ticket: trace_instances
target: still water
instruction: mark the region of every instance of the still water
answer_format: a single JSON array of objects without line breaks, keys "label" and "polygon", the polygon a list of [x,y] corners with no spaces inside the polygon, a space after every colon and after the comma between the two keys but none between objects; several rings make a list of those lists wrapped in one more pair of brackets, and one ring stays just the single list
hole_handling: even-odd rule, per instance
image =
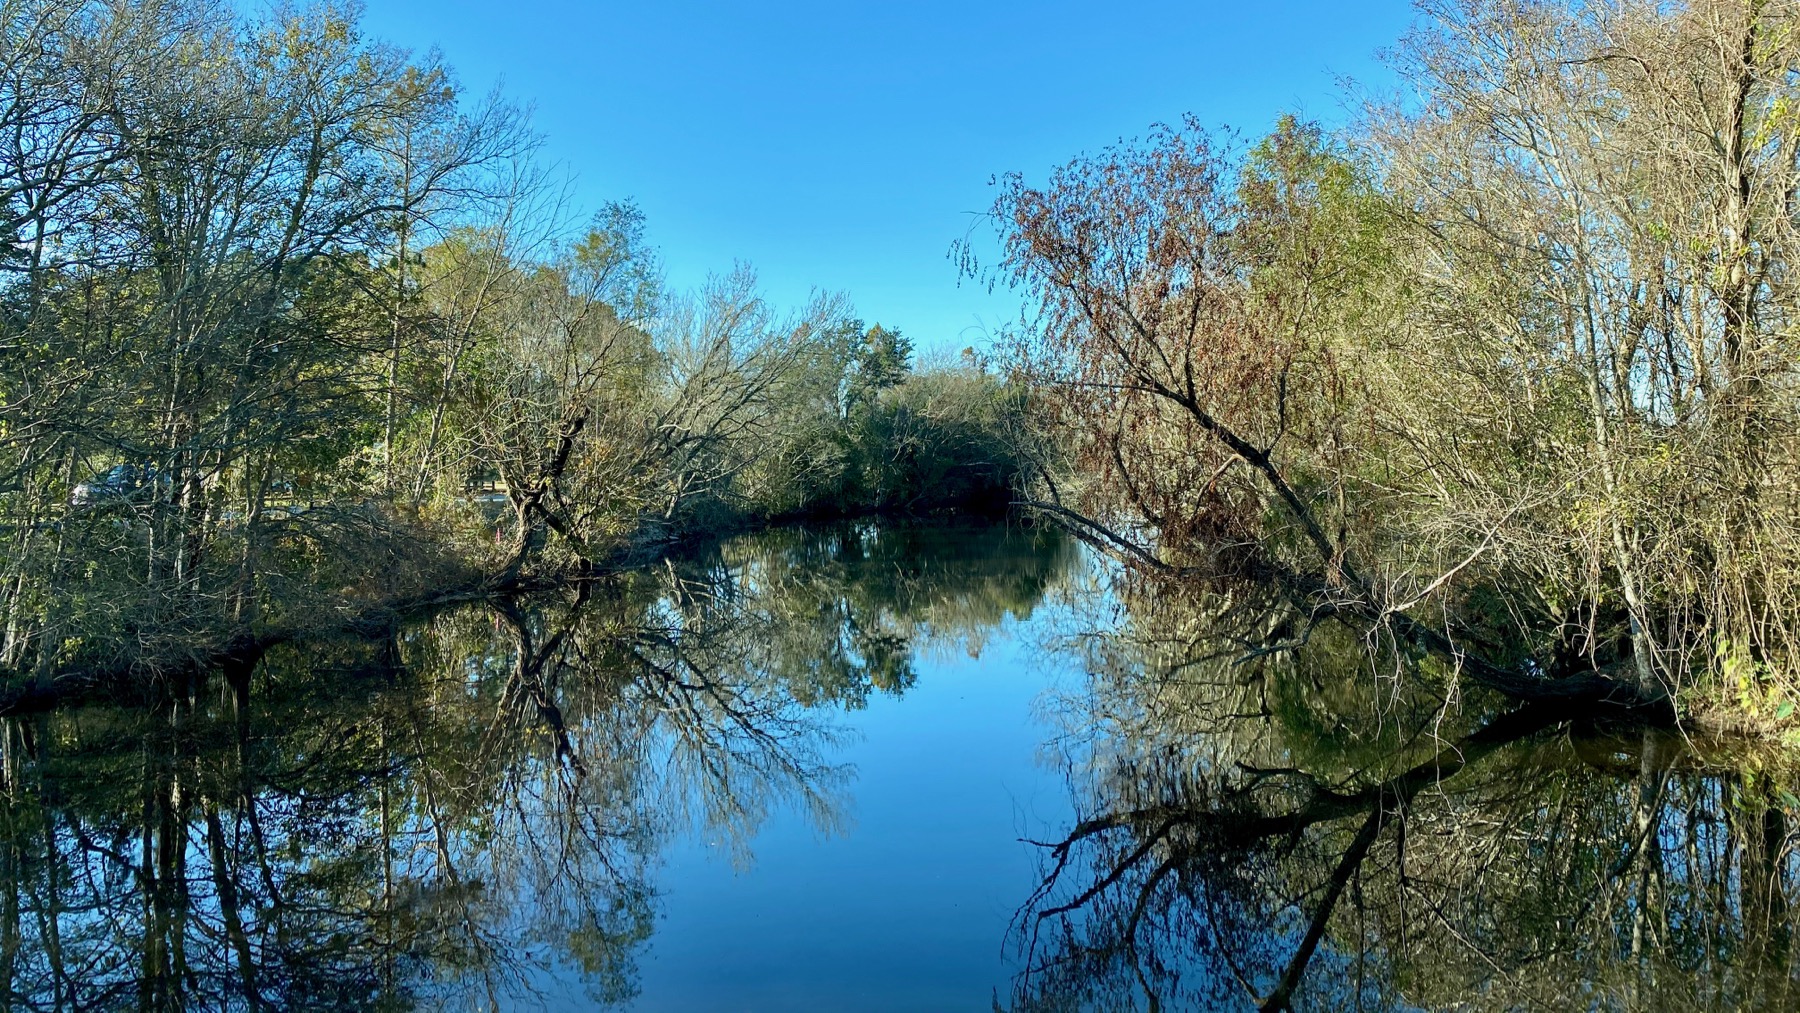
[{"label": "still water", "polygon": [[[1053,729],[1042,712],[1047,689],[1065,681],[1068,660],[1041,650],[1033,624],[1045,625],[1043,594],[1075,561],[1068,547],[1055,539],[992,530],[979,532],[884,533],[855,546],[854,580],[871,585],[918,566],[905,580],[944,581],[921,596],[878,594],[843,625],[849,640],[862,628],[904,629],[911,672],[851,707],[825,706],[814,713],[839,733],[827,759],[847,776],[838,805],[824,823],[791,805],[772,814],[739,849],[723,834],[687,834],[665,851],[660,880],[662,917],[639,965],[642,990],[634,1009],[663,1011],[854,1009],[871,1011],[984,1010],[1007,993],[1019,962],[1006,944],[1008,924],[1036,881],[1037,850],[1019,838],[1043,836],[1067,824],[1071,811],[1065,782],[1044,751]],[[902,553],[878,544],[888,537],[903,543]]]},{"label": "still water", "polygon": [[288,646],[179,700],[33,716],[5,723],[0,808],[0,970],[9,1009],[625,1010],[1788,1009],[1800,1001],[1792,939],[1798,777],[1787,762],[1648,729],[1465,695],[1451,673],[1396,646],[1305,627],[1252,588],[1205,594],[1123,581],[1056,534],[1026,527],[858,525],[767,533],[543,598],[466,607],[368,641]]}]

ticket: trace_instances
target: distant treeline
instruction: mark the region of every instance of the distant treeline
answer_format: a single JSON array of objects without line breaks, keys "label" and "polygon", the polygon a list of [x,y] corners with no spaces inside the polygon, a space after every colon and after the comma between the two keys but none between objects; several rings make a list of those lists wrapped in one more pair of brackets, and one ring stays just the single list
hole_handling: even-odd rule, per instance
[{"label": "distant treeline", "polygon": [[350,10],[323,4],[252,17],[212,0],[30,0],[0,5],[0,540],[0,663],[16,685],[125,669],[168,671],[243,644],[462,589],[503,588],[537,575],[589,569],[645,543],[764,518],[1005,506],[1018,463],[1011,449],[1025,395],[969,360],[916,369],[909,341],[826,298],[788,315],[767,305],[741,267],[691,295],[667,292],[638,210],[621,202],[570,228],[567,196],[533,158],[536,140],[521,110],[498,97],[468,98],[441,63],[363,37]]}]

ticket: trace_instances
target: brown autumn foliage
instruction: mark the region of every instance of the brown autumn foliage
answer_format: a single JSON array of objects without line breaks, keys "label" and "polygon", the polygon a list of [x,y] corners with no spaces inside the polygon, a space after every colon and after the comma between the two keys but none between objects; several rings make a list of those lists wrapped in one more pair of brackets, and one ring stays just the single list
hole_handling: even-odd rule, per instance
[{"label": "brown autumn foliage", "polygon": [[1328,618],[1450,660],[1467,676],[1517,696],[1622,700],[1772,733],[1784,728],[1800,695],[1794,584],[1800,573],[1800,467],[1795,438],[1800,379],[1791,334],[1800,298],[1790,279],[1800,192],[1800,86],[1793,77],[1800,4],[1716,0],[1671,4],[1465,1],[1429,4],[1395,57],[1415,96],[1376,107],[1339,138],[1290,120],[1248,149],[1186,124],[1071,161],[1041,186],[1008,176],[993,209],[1005,248],[995,276],[1031,293],[1041,313],[1015,346],[1014,365],[1033,380],[1067,456],[1039,482],[1041,505],[1151,574],[1276,582],[1305,624]]}]

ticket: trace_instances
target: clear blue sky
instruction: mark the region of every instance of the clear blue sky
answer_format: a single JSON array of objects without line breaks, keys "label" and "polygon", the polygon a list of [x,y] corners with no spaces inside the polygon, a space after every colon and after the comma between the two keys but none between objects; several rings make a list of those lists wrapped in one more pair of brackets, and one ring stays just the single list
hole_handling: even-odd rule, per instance
[{"label": "clear blue sky", "polygon": [[991,201],[990,177],[1015,169],[1037,179],[1068,158],[1193,111],[1204,122],[1260,133],[1287,109],[1333,124],[1345,118],[1340,77],[1385,87],[1389,82],[1375,55],[1398,38],[1412,17],[1407,0],[1244,2],[917,0],[905,3],[516,0],[366,0],[365,31],[411,49],[439,48],[471,93],[501,84],[507,96],[531,105],[549,157],[574,173],[582,203],[632,197],[643,208],[674,285],[686,288],[740,260],[754,265],[774,301],[797,306],[815,289],[846,292],[864,319],[899,327],[925,349],[980,345],[987,330],[1017,314],[1018,300],[959,285],[946,251]]}]

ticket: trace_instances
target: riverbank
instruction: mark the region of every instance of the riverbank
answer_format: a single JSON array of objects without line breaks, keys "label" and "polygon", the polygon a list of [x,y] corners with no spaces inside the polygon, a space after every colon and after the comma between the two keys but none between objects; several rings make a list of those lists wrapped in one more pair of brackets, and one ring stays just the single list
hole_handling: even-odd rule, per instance
[{"label": "riverbank", "polygon": [[[113,645],[86,645],[87,652],[111,655],[106,661],[79,661],[34,672],[0,670],[0,718],[105,700],[158,700],[173,686],[188,685],[216,671],[228,679],[244,677],[265,653],[276,646],[311,640],[380,638],[444,609],[567,590],[586,595],[612,579],[657,563],[701,555],[734,538],[824,524],[917,522],[932,519],[987,524],[1032,523],[1023,515],[989,509],[969,511],[940,506],[928,510],[872,509],[833,512],[815,506],[810,512],[773,516],[712,514],[707,527],[649,522],[594,560],[577,556],[549,557],[538,551],[489,560],[484,566],[444,551],[459,539],[418,535],[406,541],[411,552],[396,553],[393,539],[382,540],[383,564],[364,576],[380,575],[360,589],[342,589],[328,600],[288,604],[286,611],[305,617],[272,623],[212,624],[160,630],[136,629]],[[543,527],[531,532],[528,550],[539,549],[554,533]],[[178,651],[156,648],[180,639]]]}]

